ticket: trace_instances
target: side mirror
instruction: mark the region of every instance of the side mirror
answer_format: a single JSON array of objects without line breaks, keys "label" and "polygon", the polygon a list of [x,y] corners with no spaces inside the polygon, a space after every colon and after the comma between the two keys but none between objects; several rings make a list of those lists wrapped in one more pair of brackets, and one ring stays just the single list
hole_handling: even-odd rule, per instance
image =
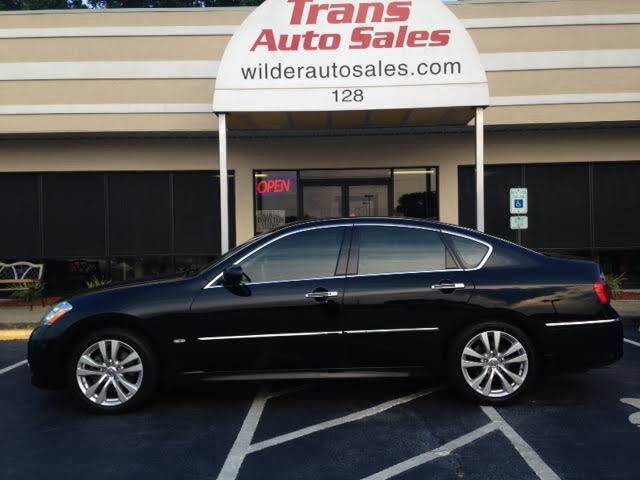
[{"label": "side mirror", "polygon": [[244,274],[242,268],[238,265],[233,265],[224,270],[222,278],[223,284],[228,285],[239,285],[242,281]]}]

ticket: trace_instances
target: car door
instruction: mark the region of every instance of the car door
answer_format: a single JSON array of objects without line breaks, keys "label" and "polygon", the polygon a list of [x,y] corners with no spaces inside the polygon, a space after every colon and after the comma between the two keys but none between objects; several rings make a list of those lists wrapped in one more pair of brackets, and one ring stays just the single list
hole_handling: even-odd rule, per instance
[{"label": "car door", "polygon": [[344,317],[343,328],[349,364],[354,367],[382,367],[433,366],[442,355],[443,330],[471,316],[467,304],[474,286],[468,273],[463,270],[443,240],[441,233],[434,228],[412,227],[401,224],[363,224],[355,227],[344,297]]},{"label": "car door", "polygon": [[[210,371],[269,370],[285,370],[339,367],[344,359],[339,343],[341,306],[344,290],[346,262],[350,230],[349,226],[334,225],[286,233],[260,246],[234,263],[241,266],[246,276],[246,281],[237,286],[226,286],[219,282],[201,291],[192,304],[192,312],[197,330],[194,340],[196,357],[193,363],[200,363],[198,368]],[[340,268],[338,261],[341,255],[345,257]]]}]

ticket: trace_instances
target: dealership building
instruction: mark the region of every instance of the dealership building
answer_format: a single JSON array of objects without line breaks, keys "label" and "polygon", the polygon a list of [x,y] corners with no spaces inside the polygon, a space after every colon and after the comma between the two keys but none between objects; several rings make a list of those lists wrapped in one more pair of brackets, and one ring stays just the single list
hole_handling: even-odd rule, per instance
[{"label": "dealership building", "polygon": [[[610,272],[625,273],[630,285],[640,284],[640,2],[633,0],[460,1],[446,5],[437,0],[346,0],[333,4],[325,0],[268,0],[259,8],[244,8],[3,12],[0,20],[0,262],[29,261],[45,264],[44,281],[54,290],[76,288],[93,275],[118,280],[168,273],[208,262],[233,245],[281,225],[303,219],[343,216],[403,216],[429,218],[479,229],[547,253],[595,258]],[[526,229],[512,229],[510,189],[527,188],[528,202]]]}]

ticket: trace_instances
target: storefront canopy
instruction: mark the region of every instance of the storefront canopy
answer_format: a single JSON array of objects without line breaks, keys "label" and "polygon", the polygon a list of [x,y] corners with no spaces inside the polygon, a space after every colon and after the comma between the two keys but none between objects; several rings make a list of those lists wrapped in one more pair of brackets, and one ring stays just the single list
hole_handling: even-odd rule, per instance
[{"label": "storefront canopy", "polygon": [[335,3],[325,0],[267,0],[248,16],[227,45],[218,71],[212,109],[219,117],[222,248],[226,252],[228,227],[227,194],[227,128],[252,130],[392,127],[450,125],[466,125],[476,115],[476,143],[478,228],[483,230],[483,108],[490,104],[486,74],[474,43],[463,25],[440,0],[341,0]]},{"label": "storefront canopy", "polygon": [[214,112],[319,112],[381,110],[415,111],[420,109],[487,106],[489,101],[487,78],[475,45],[463,25],[440,0],[386,0],[372,1],[342,0],[338,3],[315,0],[267,0],[251,13],[231,39],[224,53],[217,75],[213,106]]}]

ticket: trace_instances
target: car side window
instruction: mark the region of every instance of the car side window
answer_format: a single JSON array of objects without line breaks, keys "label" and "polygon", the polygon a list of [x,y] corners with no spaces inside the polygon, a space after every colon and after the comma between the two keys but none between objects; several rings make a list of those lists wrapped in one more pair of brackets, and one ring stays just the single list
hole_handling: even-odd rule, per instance
[{"label": "car side window", "polygon": [[331,227],[304,231],[286,236],[271,243],[239,263],[251,283],[294,280],[329,277],[334,275],[346,227]]},{"label": "car side window", "polygon": [[474,268],[478,267],[487,254],[490,249],[486,245],[465,237],[461,237],[456,235],[447,235],[458,255],[462,261],[465,268]]},{"label": "car side window", "polygon": [[448,268],[457,268],[441,238],[439,232],[433,230],[387,226],[364,226],[359,228],[360,239],[359,244],[358,275],[372,274],[414,272],[437,270],[444,270]]}]

